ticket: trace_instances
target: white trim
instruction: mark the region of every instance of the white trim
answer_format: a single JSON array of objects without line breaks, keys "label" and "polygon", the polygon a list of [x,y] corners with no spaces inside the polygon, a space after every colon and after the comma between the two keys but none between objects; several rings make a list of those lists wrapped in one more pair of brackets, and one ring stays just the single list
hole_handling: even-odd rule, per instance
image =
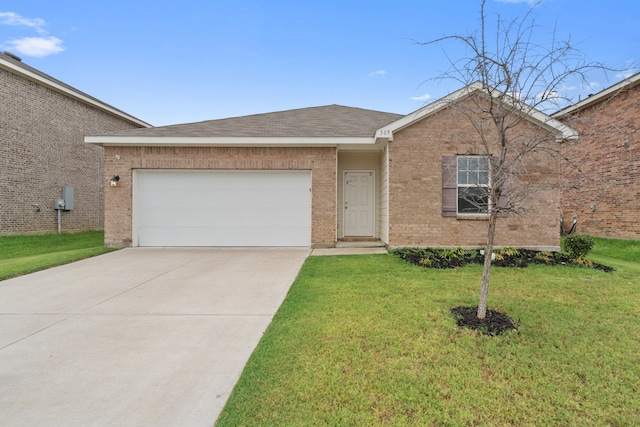
[{"label": "white trim", "polygon": [[640,82],[640,72],[612,86],[603,90],[596,94],[592,95],[573,105],[565,108],[553,114],[552,117],[556,117],[561,118],[565,116],[599,102],[608,97],[615,96],[618,92],[631,87]]},{"label": "white trim", "polygon": [[313,137],[168,137],[156,136],[134,137],[102,135],[104,136],[88,136],[84,138],[85,143],[107,146],[212,146],[239,147],[285,147],[289,146],[318,147],[335,147],[348,145],[357,148],[364,148],[374,146],[375,142],[373,138],[363,137],[353,137],[347,138],[335,137],[331,138]]},{"label": "white trim", "polygon": [[53,90],[68,96],[86,104],[88,104],[133,123],[146,128],[151,128],[151,125],[135,117],[130,115],[90,97],[79,91],[71,89],[36,73],[18,66],[10,62],[0,58],[0,67],[8,70],[27,79],[41,84],[48,87]]},{"label": "white trim", "polygon": [[[385,199],[385,204],[386,216],[385,224],[380,224],[379,236],[385,244],[389,243],[389,232],[390,208],[390,182],[389,177],[390,175],[389,170],[390,166],[389,161],[389,148],[387,143],[386,149],[383,152],[384,159],[384,163],[381,168],[381,173],[385,179],[385,185],[380,184],[386,190]],[[385,227],[384,233],[383,232],[382,227]],[[384,209],[381,205],[380,210]],[[385,238],[383,240],[383,233]],[[383,189],[381,187],[380,191]]]},{"label": "white trim", "polygon": [[[381,140],[393,141],[393,134],[437,112],[451,104],[456,102],[477,92],[488,94],[496,98],[502,95],[501,91],[495,90],[487,92],[481,82],[475,82],[434,102],[413,113],[401,118],[382,128],[377,131],[375,137],[376,141]],[[528,111],[521,110],[523,115],[530,117],[533,121],[557,133],[556,139],[559,143],[564,140],[574,140],[578,139],[578,132],[570,127],[532,107],[528,107]],[[512,105],[516,102],[510,102],[510,97],[506,96],[504,99]]]},{"label": "white trim", "polygon": [[[334,234],[333,238],[334,244],[337,243],[339,236],[338,228],[339,226],[339,204],[338,199],[339,191],[338,193],[339,185],[339,157],[337,151],[334,156],[335,160],[334,169],[336,178],[334,188],[334,198],[335,202],[334,215],[335,220],[333,230]],[[312,184],[312,204],[313,202],[313,186]],[[312,182],[313,185],[313,179]],[[313,246],[313,240],[312,243]]]},{"label": "white trim", "polygon": [[[132,169],[132,191],[131,195],[132,215],[132,240],[131,247],[139,247],[139,215],[138,202],[140,198],[139,196],[140,192],[138,186],[138,173],[141,171],[146,171],[150,169],[148,169]],[[152,170],[161,170],[159,169],[151,169]]]}]

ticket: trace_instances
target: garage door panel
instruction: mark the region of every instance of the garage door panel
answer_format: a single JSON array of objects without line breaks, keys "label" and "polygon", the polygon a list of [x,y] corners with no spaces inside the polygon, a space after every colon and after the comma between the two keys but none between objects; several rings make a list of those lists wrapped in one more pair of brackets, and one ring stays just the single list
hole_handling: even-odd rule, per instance
[{"label": "garage door panel", "polygon": [[163,171],[137,171],[134,209],[137,226],[138,245],[143,246],[309,246],[311,231],[311,210],[310,171]]},{"label": "garage door panel", "polygon": [[169,227],[179,225],[187,227],[207,227],[214,223],[219,227],[285,227],[289,226],[296,227],[309,227],[307,217],[311,215],[309,209],[303,208],[288,208],[287,216],[282,215],[282,209],[275,207],[261,207],[259,212],[236,211],[232,209],[200,208],[187,209],[181,208],[163,208],[163,212],[159,214],[152,208],[142,208],[139,212],[140,224],[145,224],[140,227]]},{"label": "garage door panel", "polygon": [[167,246],[167,240],[171,241],[173,246],[212,246],[211,237],[216,236],[215,246],[255,246],[256,239],[263,241],[278,240],[278,246],[308,246],[308,243],[301,243],[300,234],[307,231],[308,227],[273,227],[268,230],[260,229],[254,230],[244,227],[186,227],[181,229],[161,227],[141,227],[140,232],[148,236],[145,240],[145,246]]},{"label": "garage door panel", "polygon": [[225,192],[218,190],[207,191],[203,190],[195,191],[191,190],[165,189],[154,189],[141,194],[138,199],[138,207],[155,209],[159,208],[184,207],[239,208],[245,207],[249,208],[253,207],[257,208],[268,207],[284,208],[289,207],[293,208],[306,207],[306,201],[309,190],[286,190],[286,194],[282,194],[284,189],[262,191],[258,193],[247,190],[240,190],[228,195],[229,189]]}]

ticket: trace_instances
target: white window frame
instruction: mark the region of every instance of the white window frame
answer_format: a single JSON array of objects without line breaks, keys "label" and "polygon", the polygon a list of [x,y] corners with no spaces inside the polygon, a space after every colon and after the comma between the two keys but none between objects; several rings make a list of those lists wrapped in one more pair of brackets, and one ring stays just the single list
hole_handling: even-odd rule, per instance
[{"label": "white window frame", "polygon": [[[488,216],[492,207],[491,199],[489,196],[489,190],[491,183],[491,166],[490,157],[485,155],[458,155],[456,158],[456,214],[460,216]],[[487,209],[483,212],[460,212],[460,188],[482,188],[487,194]],[[487,173],[486,183],[479,182],[479,178],[474,181],[476,182],[469,182],[468,178],[465,183],[460,183],[460,161],[463,159],[472,159],[470,158],[486,159],[486,175]],[[467,171],[475,171],[479,176],[484,170],[479,167],[473,170],[467,168]]]}]

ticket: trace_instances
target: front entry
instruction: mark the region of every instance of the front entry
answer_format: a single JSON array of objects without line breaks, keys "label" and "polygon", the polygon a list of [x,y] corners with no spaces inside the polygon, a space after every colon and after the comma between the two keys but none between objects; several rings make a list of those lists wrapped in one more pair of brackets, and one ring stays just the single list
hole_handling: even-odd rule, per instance
[{"label": "front entry", "polygon": [[374,209],[375,205],[374,192],[374,171],[367,171],[365,172],[344,172],[344,190],[343,194],[344,202],[344,237],[374,237]]}]

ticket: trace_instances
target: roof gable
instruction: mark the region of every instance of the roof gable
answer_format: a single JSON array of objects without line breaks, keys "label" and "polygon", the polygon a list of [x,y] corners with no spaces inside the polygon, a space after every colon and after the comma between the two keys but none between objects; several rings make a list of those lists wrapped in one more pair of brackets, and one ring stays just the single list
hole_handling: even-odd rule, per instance
[{"label": "roof gable", "polygon": [[[487,90],[481,82],[475,82],[438,100],[380,129],[376,133],[376,140],[381,139],[393,140],[393,134],[422,120],[438,112],[475,94],[481,94],[487,96],[499,97],[503,94],[495,89]],[[577,139],[578,135],[577,131],[565,125],[559,121],[532,107],[529,107],[525,110],[521,109],[522,115],[528,120],[556,134],[557,141],[566,140]],[[504,99],[512,105],[519,105],[510,97],[505,95]]]}]

